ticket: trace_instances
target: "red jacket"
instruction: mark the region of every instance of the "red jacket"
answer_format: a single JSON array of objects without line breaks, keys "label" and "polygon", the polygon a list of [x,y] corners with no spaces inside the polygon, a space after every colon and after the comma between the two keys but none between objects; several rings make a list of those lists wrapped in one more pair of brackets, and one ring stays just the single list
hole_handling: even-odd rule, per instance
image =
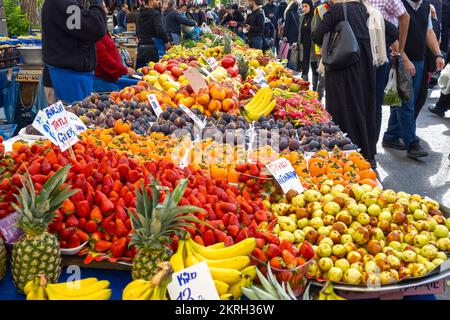
[{"label": "red jacket", "polygon": [[97,64],[95,70],[95,76],[107,81],[111,82],[115,82],[123,75],[127,74],[128,70],[123,64],[119,51],[116,46],[110,35],[108,33],[96,43],[96,50]]}]

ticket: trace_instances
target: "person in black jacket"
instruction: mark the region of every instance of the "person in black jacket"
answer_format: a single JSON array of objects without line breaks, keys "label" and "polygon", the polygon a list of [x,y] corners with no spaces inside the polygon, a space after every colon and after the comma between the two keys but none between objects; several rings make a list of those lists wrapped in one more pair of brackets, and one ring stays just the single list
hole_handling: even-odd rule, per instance
[{"label": "person in black jacket", "polygon": [[121,33],[127,31],[127,27],[126,22],[127,24],[126,18],[128,11],[128,7],[126,3],[122,4],[117,16],[117,26],[115,26],[114,31],[115,34]]},{"label": "person in black jacket", "polygon": [[275,28],[272,23],[270,19],[266,17],[265,19],[264,32],[264,41],[262,50],[264,51],[272,49],[274,45]]},{"label": "person in black jacket", "polygon": [[[297,1],[293,0],[288,6],[285,11],[284,16],[285,21],[283,33],[283,40],[289,44],[291,48],[293,44],[298,42],[299,34],[299,29],[300,31],[299,22],[299,7]],[[297,66],[288,63],[288,68],[295,70]],[[290,49],[288,53],[288,60],[291,53],[291,49]]]},{"label": "person in black jacket", "polygon": [[168,0],[168,9],[164,13],[164,18],[166,31],[168,35],[171,39],[171,43],[176,45],[180,44],[181,40],[181,25],[193,26],[197,25],[195,21],[182,16],[175,8],[176,4],[176,0]]},{"label": "person in black jacket", "polygon": [[[103,0],[91,0],[89,8],[84,7],[82,1],[76,0],[46,0],[43,5],[41,14],[42,28],[42,48],[43,60],[48,70],[55,93],[56,98],[68,103],[83,99],[91,93],[93,85],[93,71],[96,65],[96,42],[106,34],[107,28],[106,14],[103,5]],[[77,7],[79,11],[72,10]]]},{"label": "person in black jacket", "polygon": [[161,0],[144,0],[144,7],[141,8],[137,30],[138,44],[136,68],[140,68],[148,64],[150,61],[157,62],[159,58],[157,47],[154,38],[159,38],[164,42],[166,49],[170,46],[170,42],[164,27],[162,15],[160,11],[161,4]]},{"label": "person in black jacket", "polygon": [[252,9],[252,13],[247,16],[246,25],[248,31],[247,34],[248,44],[250,48],[262,49],[263,43],[263,38],[265,18],[264,14],[261,7],[263,0],[251,0]]}]

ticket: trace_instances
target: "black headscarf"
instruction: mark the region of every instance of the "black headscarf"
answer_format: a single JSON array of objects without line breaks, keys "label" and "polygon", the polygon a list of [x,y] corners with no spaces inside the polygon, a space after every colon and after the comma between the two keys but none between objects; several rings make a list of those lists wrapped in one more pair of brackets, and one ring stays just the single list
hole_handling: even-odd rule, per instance
[{"label": "black headscarf", "polygon": [[308,4],[310,6],[310,10],[309,13],[305,14],[305,19],[306,17],[309,21],[314,15],[314,8],[313,1],[311,0],[303,0],[302,3],[303,4]]}]

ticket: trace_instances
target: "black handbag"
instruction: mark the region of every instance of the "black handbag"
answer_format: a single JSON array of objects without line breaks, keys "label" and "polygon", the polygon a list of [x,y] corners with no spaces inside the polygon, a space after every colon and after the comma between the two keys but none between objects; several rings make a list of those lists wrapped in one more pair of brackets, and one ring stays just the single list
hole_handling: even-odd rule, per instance
[{"label": "black handbag", "polygon": [[352,29],[347,19],[347,8],[346,3],[343,3],[344,16],[345,20],[339,23],[333,32],[329,32],[325,34],[323,42],[322,55],[322,61],[327,71],[333,71],[347,68],[360,60],[360,50],[359,45]]}]

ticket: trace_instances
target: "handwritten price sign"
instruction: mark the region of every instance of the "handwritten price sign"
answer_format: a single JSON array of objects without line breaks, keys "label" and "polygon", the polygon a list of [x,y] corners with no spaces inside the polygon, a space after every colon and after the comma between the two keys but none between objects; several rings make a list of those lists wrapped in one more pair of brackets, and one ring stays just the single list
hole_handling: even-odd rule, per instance
[{"label": "handwritten price sign", "polygon": [[304,190],[296,172],[292,165],[286,158],[281,158],[267,165],[266,167],[275,178],[281,187],[285,194],[292,189],[300,193],[304,191]]},{"label": "handwritten price sign", "polygon": [[172,276],[172,281],[168,286],[168,290],[171,300],[218,300],[220,299],[214,284],[213,280],[206,262],[199,263],[175,273]]}]

